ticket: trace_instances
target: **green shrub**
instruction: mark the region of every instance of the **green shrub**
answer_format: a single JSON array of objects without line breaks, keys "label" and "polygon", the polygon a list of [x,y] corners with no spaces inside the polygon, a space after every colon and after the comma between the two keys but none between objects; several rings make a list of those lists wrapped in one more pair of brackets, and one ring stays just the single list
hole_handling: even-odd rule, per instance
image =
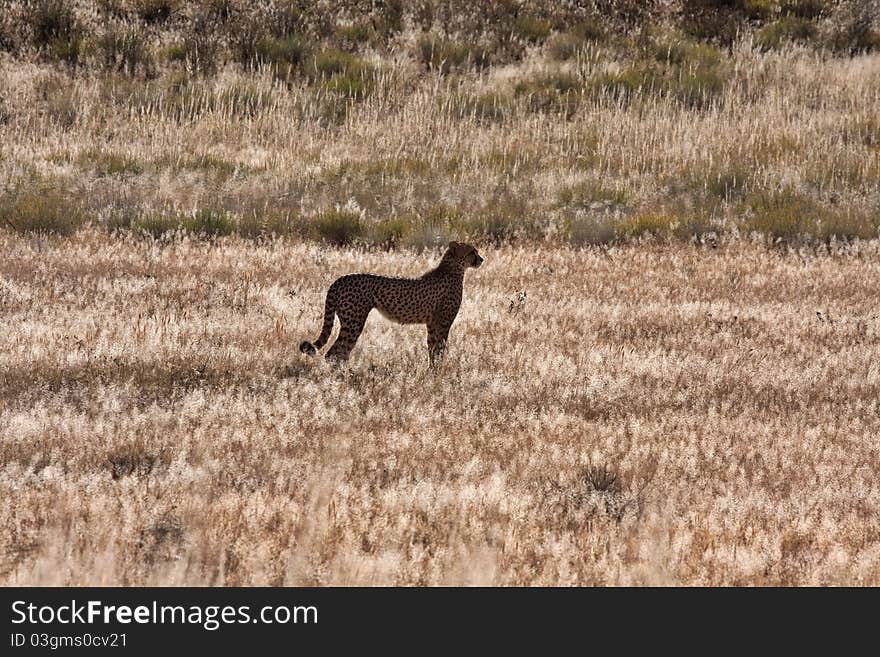
[{"label": "green shrub", "polygon": [[133,231],[156,238],[164,237],[171,233],[183,232],[206,238],[211,238],[234,234],[237,228],[234,217],[225,210],[207,207],[199,209],[192,213],[179,213],[171,212],[147,213],[130,222],[130,226]]},{"label": "green shrub", "polygon": [[50,59],[62,61],[73,66],[78,64],[82,53],[83,45],[82,28],[76,20],[72,7],[67,0],[38,0],[30,5],[29,14],[33,43],[39,49]]},{"label": "green shrub", "polygon": [[506,94],[490,92],[473,95],[467,93],[459,92],[440,99],[441,107],[452,117],[459,120],[464,119],[472,119],[479,123],[494,123],[504,121],[513,110],[511,99]]},{"label": "green shrub", "polygon": [[844,241],[855,239],[870,239],[878,237],[878,228],[880,224],[880,216],[820,205],[817,201],[787,186],[780,190],[756,192],[749,195],[740,207],[747,215],[741,226],[746,230],[761,233],[780,243],[786,244],[798,241],[829,241],[833,238]]},{"label": "green shrub", "polygon": [[586,217],[575,217],[568,222],[566,234],[569,241],[576,246],[595,246],[613,243],[617,238],[614,219],[606,214]]},{"label": "green shrub", "polygon": [[364,230],[360,215],[355,212],[339,209],[334,209],[323,212],[311,218],[310,223],[317,237],[334,245],[342,246],[351,244],[363,236]]},{"label": "green shrub", "polygon": [[186,216],[181,223],[183,228],[190,233],[205,237],[215,237],[233,234],[236,229],[235,219],[225,210],[213,208],[202,208]]},{"label": "green shrub", "polygon": [[234,84],[218,93],[218,103],[223,112],[231,116],[250,118],[258,115],[270,107],[273,101],[271,92],[260,88],[253,84]]},{"label": "green shrub", "polygon": [[635,95],[653,83],[656,77],[651,69],[643,67],[634,67],[615,72],[606,72],[595,75],[586,83],[586,89],[595,100],[610,100],[615,103],[627,104],[633,99]]},{"label": "green shrub", "polygon": [[545,19],[531,15],[525,14],[517,17],[514,23],[514,33],[520,38],[531,43],[539,43],[545,40],[551,33],[551,23]]},{"label": "green shrub", "polygon": [[143,172],[143,167],[139,161],[132,157],[95,149],[90,149],[79,154],[77,158],[80,165],[92,167],[98,176],[107,176],[131,174],[139,174]]},{"label": "green shrub", "polygon": [[617,72],[606,72],[595,75],[588,80],[586,87],[591,96],[599,100],[610,100],[615,103],[629,103],[637,94],[645,97],[660,96],[669,98],[690,109],[701,110],[710,107],[723,92],[729,75],[718,52],[713,47],[677,42],[661,46],[657,46],[654,61],[637,64]]},{"label": "green shrub", "polygon": [[829,36],[828,44],[831,49],[837,52],[853,55],[858,53],[880,50],[880,33],[876,28],[876,11],[874,3],[853,1],[848,3],[841,3],[841,7],[835,13],[833,22],[834,26]]},{"label": "green shrub", "polygon": [[484,68],[490,64],[488,51],[481,47],[454,42],[434,35],[423,35],[418,42],[418,51],[421,63],[429,70],[436,71],[444,75],[456,70],[472,68]]},{"label": "green shrub", "polygon": [[39,179],[28,179],[17,183],[0,195],[0,224],[9,227],[18,232],[54,235],[68,235],[73,233],[86,221],[76,200],[56,183],[52,183]]},{"label": "green shrub", "polygon": [[296,221],[288,212],[271,209],[267,209],[262,212],[254,212],[246,214],[239,219],[236,232],[243,237],[254,239],[265,237],[283,236],[298,233],[301,229],[301,222]]},{"label": "green shrub", "polygon": [[560,112],[568,116],[576,112],[583,87],[580,79],[574,74],[562,71],[547,71],[519,81],[513,89],[516,96],[526,98],[530,109],[541,112]]},{"label": "green shrub", "polygon": [[32,4],[30,19],[34,42],[37,47],[46,47],[51,45],[70,41],[78,37],[79,29],[71,6],[64,0],[38,0]]},{"label": "green shrub", "polygon": [[783,0],[780,5],[780,11],[783,16],[793,16],[804,19],[813,20],[823,17],[829,14],[831,10],[830,0]]},{"label": "green shrub", "polygon": [[582,184],[563,187],[558,194],[559,205],[593,210],[595,205],[609,206],[626,206],[629,202],[629,197],[626,191],[619,187],[613,188],[604,186],[600,181],[589,181]]},{"label": "green shrub", "polygon": [[550,58],[556,61],[566,61],[576,57],[592,45],[603,41],[606,36],[603,26],[596,22],[582,22],[567,31],[554,34],[547,41],[547,51]]},{"label": "green shrub", "polygon": [[789,15],[784,17],[777,21],[764,26],[756,35],[756,45],[763,50],[778,49],[789,43],[803,43],[815,40],[817,33],[817,28],[814,22],[807,19]]},{"label": "green shrub", "polygon": [[309,59],[305,65],[306,75],[314,82],[319,82],[323,89],[346,97],[358,99],[364,98],[371,92],[375,82],[376,71],[370,64],[346,52],[333,49],[329,49],[318,53]]},{"label": "green shrub", "polygon": [[182,45],[171,45],[165,51],[168,60],[172,62],[181,62],[185,61],[187,53],[185,47]]},{"label": "green shrub", "polygon": [[401,244],[406,237],[410,234],[412,227],[409,221],[404,217],[395,217],[382,220],[373,225],[370,230],[369,240],[373,243],[388,248],[394,248]]},{"label": "green shrub", "polygon": [[56,39],[50,42],[47,51],[50,58],[61,61],[71,66],[75,66],[79,63],[82,52],[83,44],[82,38],[78,35],[74,35],[68,39]]},{"label": "green shrub", "polygon": [[648,211],[635,214],[620,221],[615,227],[615,236],[620,239],[635,239],[647,235],[659,237],[667,237],[671,235],[678,225],[676,218],[663,212]]},{"label": "green shrub", "polygon": [[761,233],[781,242],[790,242],[808,235],[817,236],[817,223],[822,214],[822,210],[814,200],[799,193],[790,187],[779,190],[757,191],[748,195],[740,207],[747,214],[742,226],[746,231]]},{"label": "green shrub", "polygon": [[174,12],[179,8],[180,0],[136,0],[135,5],[136,12],[141,19],[148,23],[162,23],[169,19]]},{"label": "green shrub", "polygon": [[445,210],[445,228],[453,234],[465,236],[466,238],[498,244],[521,238],[537,238],[543,235],[544,226],[534,212],[531,195],[525,193],[513,194],[508,192],[491,197],[473,206],[449,209]]},{"label": "green shrub", "polygon": [[716,99],[720,97],[725,87],[727,79],[725,75],[716,70],[708,70],[698,69],[686,73],[682,72],[678,78],[672,78],[670,86],[673,97],[684,106],[693,109],[705,109],[710,107]]},{"label": "green shrub", "polygon": [[681,39],[676,39],[669,41],[663,41],[654,45],[654,57],[656,61],[672,66],[710,69],[718,66],[722,60],[722,53],[716,48],[707,44],[703,44]]},{"label": "green shrub", "polygon": [[189,71],[195,74],[211,75],[216,71],[221,54],[219,37],[212,28],[212,23],[206,14],[197,14],[189,25],[189,29],[184,32],[182,42],[177,45],[175,50],[169,52],[169,58],[175,61],[183,61]]},{"label": "green shrub", "polygon": [[875,215],[872,220],[871,215],[849,212],[828,212],[817,223],[817,238],[828,243],[833,239],[841,241],[850,241],[854,239],[867,240],[877,238],[880,225],[880,216]]},{"label": "green shrub", "polygon": [[363,45],[373,43],[378,40],[378,35],[372,24],[368,21],[362,20],[347,25],[337,26],[334,31],[334,38],[345,47],[353,48],[357,48]]},{"label": "green shrub", "polygon": [[102,63],[105,70],[123,72],[132,76],[138,70],[148,73],[151,69],[151,63],[144,36],[140,30],[133,28],[109,28],[97,39],[97,47],[102,55]]},{"label": "green shrub", "polygon": [[253,53],[246,56],[254,58],[258,63],[271,65],[274,75],[280,77],[287,77],[302,64],[308,53],[308,48],[305,42],[298,37],[290,35],[284,38],[263,38],[257,41]]},{"label": "green shrub", "polygon": [[702,183],[708,193],[720,200],[729,201],[735,197],[743,194],[751,179],[751,171],[743,167],[731,167],[715,171],[711,171],[703,176]]},{"label": "green shrub", "polygon": [[708,215],[694,212],[689,212],[683,214],[677,224],[673,229],[674,236],[682,240],[702,242],[709,236],[713,235],[717,236],[721,229]]},{"label": "green shrub", "polygon": [[725,0],[721,2],[714,0],[682,0],[679,13],[681,27],[685,33],[700,40],[709,40],[724,46],[730,46],[750,23],[762,23],[772,17],[776,9],[774,0]]},{"label": "green shrub", "polygon": [[875,148],[880,147],[880,117],[870,116],[862,118],[848,118],[843,128],[843,138],[846,143],[851,143],[860,144],[870,148]]},{"label": "green shrub", "polygon": [[67,129],[74,125],[79,116],[81,100],[75,88],[71,84],[61,83],[46,90],[47,113],[50,118],[61,127]]},{"label": "green shrub", "polygon": [[181,229],[182,225],[182,220],[180,216],[175,214],[155,213],[148,213],[129,221],[129,225],[131,230],[138,234],[149,236],[158,239]]}]

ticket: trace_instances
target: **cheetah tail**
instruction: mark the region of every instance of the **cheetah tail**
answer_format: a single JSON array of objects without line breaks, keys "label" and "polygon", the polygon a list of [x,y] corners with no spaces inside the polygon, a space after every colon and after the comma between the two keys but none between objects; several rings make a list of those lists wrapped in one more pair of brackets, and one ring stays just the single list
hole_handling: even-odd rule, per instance
[{"label": "cheetah tail", "polygon": [[336,311],[335,295],[331,294],[331,289],[326,296],[323,324],[321,332],[319,336],[314,343],[308,341],[304,341],[300,344],[299,349],[302,353],[312,356],[327,343],[333,328]]}]

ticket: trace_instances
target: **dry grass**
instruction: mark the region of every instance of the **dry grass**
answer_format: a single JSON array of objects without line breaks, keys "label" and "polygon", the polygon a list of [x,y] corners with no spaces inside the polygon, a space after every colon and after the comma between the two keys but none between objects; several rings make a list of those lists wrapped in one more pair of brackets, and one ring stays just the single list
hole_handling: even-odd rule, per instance
[{"label": "dry grass", "polygon": [[[425,233],[441,231],[451,238],[532,239],[580,243],[622,241],[641,234],[639,216],[668,217],[649,231],[689,240],[709,234],[758,232],[788,242],[877,238],[880,218],[880,54],[841,58],[792,46],[763,53],[742,41],[730,55],[674,37],[658,37],[637,62],[596,45],[573,61],[556,62],[541,49],[532,49],[522,63],[446,76],[423,70],[417,60],[363,55],[351,79],[284,81],[267,65],[252,72],[232,63],[210,78],[171,69],[151,80],[87,71],[74,74],[43,64],[0,59],[0,223],[25,231],[69,232],[86,223],[110,229],[146,226],[151,231],[176,227],[201,211],[229,217],[229,230],[246,235],[279,233],[340,242],[384,243],[387,237],[379,225],[390,220],[400,227],[395,243],[422,246]],[[32,215],[46,205],[33,199],[52,187],[78,219],[68,227]],[[339,239],[336,226],[326,235],[326,216],[358,215],[357,230]],[[780,207],[752,202],[753,197],[786,199]],[[812,208],[808,222],[790,219],[804,206]],[[21,218],[5,208],[23,208]]]},{"label": "dry grass", "polygon": [[298,354],[294,345],[317,332],[323,292],[334,276],[353,270],[417,274],[437,258],[437,252],[379,252],[227,238],[160,243],[85,230],[70,237],[47,239],[0,232],[0,333],[0,427],[0,584],[880,584],[880,371],[877,366],[879,252],[873,242],[835,255],[785,254],[740,241],[707,248],[676,245],[577,250],[561,247],[485,247],[486,264],[467,276],[465,298],[441,375],[427,374],[423,331],[371,317],[349,367],[336,371]]},{"label": "dry grass", "polygon": [[[0,495],[0,574],[0,584],[880,584],[878,277],[880,239],[880,30],[873,2],[797,3],[616,2],[523,4],[518,15],[505,2],[332,3],[12,0],[0,10]],[[476,241],[488,261],[469,277],[449,356],[439,377],[427,373],[423,331],[371,320],[349,368],[334,370],[299,355],[294,345],[317,334],[323,294],[333,277],[357,269],[396,274],[421,273],[448,239]]]}]

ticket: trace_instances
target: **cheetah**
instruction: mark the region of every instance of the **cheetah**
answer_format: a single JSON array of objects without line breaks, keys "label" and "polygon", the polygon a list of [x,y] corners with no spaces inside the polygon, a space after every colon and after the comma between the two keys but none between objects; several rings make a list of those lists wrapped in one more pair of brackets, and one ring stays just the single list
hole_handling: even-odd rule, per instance
[{"label": "cheetah", "polygon": [[340,329],[337,339],[326,354],[327,358],[342,361],[347,360],[362,331],[369,313],[375,308],[386,318],[400,324],[425,324],[427,328],[427,342],[430,365],[434,368],[442,358],[450,328],[459,310],[462,298],[464,272],[469,267],[478,268],[484,261],[473,246],[451,241],[438,266],[418,278],[397,278],[366,274],[353,274],[342,276],[332,283],[326,297],[322,330],[315,342],[303,341],[298,348],[303,354],[313,355],[328,342],[334,323],[334,315],[339,317]]}]

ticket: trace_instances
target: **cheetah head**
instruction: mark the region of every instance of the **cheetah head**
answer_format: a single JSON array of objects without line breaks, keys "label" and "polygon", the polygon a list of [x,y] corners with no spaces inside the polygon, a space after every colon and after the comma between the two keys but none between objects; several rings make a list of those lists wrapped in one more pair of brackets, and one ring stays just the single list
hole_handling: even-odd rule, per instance
[{"label": "cheetah head", "polygon": [[478,268],[483,262],[483,258],[479,255],[474,247],[468,244],[455,242],[449,242],[449,251],[457,262],[459,262],[464,268],[471,267]]}]

